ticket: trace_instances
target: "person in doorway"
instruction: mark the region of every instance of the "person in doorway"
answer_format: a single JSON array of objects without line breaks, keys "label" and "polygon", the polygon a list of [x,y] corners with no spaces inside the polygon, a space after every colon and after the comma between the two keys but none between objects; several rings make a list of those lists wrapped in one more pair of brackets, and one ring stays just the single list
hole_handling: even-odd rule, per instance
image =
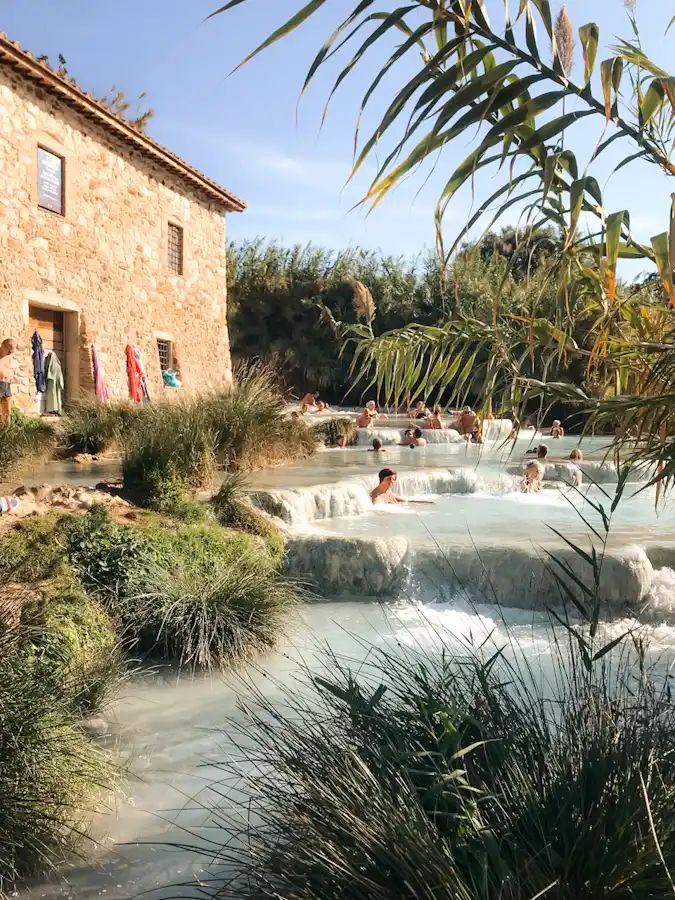
[{"label": "person in doorway", "polygon": [[559,439],[564,437],[564,430],[561,424],[561,421],[557,419],[553,421],[551,430],[550,435],[552,439]]},{"label": "person in doorway", "polygon": [[14,354],[16,347],[15,343],[12,339],[6,338],[0,346],[0,424],[8,425],[10,423],[13,403],[11,384],[13,378],[14,366]]},{"label": "person in doorway", "polygon": [[383,447],[382,442],[379,438],[375,438],[372,442],[372,447],[367,451],[370,452],[379,453],[386,452],[385,448]]},{"label": "person in doorway", "polygon": [[428,424],[429,429],[434,430],[443,430],[442,413],[441,405],[437,404],[433,407],[433,411]]},{"label": "person in doorway", "polygon": [[398,476],[396,470],[389,468],[384,468],[378,474],[379,484],[371,493],[371,500],[373,504],[397,504],[406,503],[424,505],[428,505],[433,503],[433,501],[416,500],[408,500],[397,496],[393,494],[393,489],[397,481]]},{"label": "person in doorway", "polygon": [[521,487],[521,491],[528,494],[541,492],[542,488],[543,468],[539,462],[532,460],[526,466]]}]

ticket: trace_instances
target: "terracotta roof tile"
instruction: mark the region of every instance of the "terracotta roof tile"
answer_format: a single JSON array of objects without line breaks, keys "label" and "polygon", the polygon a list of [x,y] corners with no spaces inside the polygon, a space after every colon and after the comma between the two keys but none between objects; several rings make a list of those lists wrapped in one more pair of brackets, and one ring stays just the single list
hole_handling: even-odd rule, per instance
[{"label": "terracotta roof tile", "polygon": [[148,158],[184,180],[214,201],[219,203],[228,211],[244,211],[246,203],[191,166],[182,159],[137,129],[132,124],[113,112],[104,104],[59,74],[44,61],[36,59],[32,53],[23,50],[19,43],[10,41],[4,33],[0,32],[0,65],[6,65],[18,71],[27,78],[40,84],[43,88],[101,125],[109,132],[139,150]]}]

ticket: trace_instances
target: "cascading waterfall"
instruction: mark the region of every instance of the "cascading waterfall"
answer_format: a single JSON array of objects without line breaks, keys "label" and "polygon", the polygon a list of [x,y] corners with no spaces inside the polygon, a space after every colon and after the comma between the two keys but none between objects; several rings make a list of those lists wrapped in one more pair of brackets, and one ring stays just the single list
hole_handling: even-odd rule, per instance
[{"label": "cascading waterfall", "polygon": [[[377,484],[377,477],[373,475],[339,482],[335,484],[314,486],[309,488],[291,490],[257,491],[249,495],[254,506],[296,528],[319,520],[360,515],[373,509],[369,494]],[[428,494],[470,494],[484,491],[495,494],[504,493],[516,487],[518,479],[508,474],[499,474],[487,486],[474,469],[457,468],[448,470],[400,472],[396,492],[401,496],[416,496]]]},{"label": "cascading waterfall", "polygon": [[[365,539],[338,537],[295,536],[287,543],[286,574],[310,585],[323,597],[360,598],[377,596],[429,602],[448,601],[458,598],[516,608],[541,609],[561,604],[562,591],[546,552],[525,543],[521,546],[451,546],[420,550],[409,546],[405,538]],[[607,550],[603,563],[600,585],[600,599],[613,613],[633,616],[645,622],[659,621],[675,625],[675,545],[629,546]],[[554,553],[583,583],[589,583],[590,571],[578,555],[568,548],[559,548]],[[572,579],[564,578],[569,589],[578,594],[579,589]]]}]

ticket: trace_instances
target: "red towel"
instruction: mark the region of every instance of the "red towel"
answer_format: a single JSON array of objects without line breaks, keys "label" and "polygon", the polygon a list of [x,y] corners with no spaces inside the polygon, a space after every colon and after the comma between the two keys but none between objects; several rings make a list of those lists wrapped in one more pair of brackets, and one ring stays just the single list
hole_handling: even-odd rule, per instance
[{"label": "red towel", "polygon": [[132,345],[126,345],[127,356],[128,374],[130,397],[135,402],[140,404],[143,400],[143,394],[141,382],[142,374],[133,350]]}]

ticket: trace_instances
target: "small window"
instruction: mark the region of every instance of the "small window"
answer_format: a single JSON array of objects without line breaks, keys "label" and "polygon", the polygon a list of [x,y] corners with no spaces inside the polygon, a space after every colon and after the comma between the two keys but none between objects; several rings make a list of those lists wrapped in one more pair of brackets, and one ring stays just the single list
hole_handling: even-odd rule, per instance
[{"label": "small window", "polygon": [[169,223],[168,230],[168,266],[171,271],[179,275],[183,275],[183,228],[173,223]]},{"label": "small window", "polygon": [[158,353],[160,365],[162,371],[169,371],[173,369],[173,354],[172,343],[170,340],[158,339],[157,342]]},{"label": "small window", "polygon": [[65,181],[64,174],[65,162],[62,157],[42,147],[38,147],[38,165],[37,169],[38,191],[38,207],[52,211],[60,215],[65,215],[64,189]]}]

